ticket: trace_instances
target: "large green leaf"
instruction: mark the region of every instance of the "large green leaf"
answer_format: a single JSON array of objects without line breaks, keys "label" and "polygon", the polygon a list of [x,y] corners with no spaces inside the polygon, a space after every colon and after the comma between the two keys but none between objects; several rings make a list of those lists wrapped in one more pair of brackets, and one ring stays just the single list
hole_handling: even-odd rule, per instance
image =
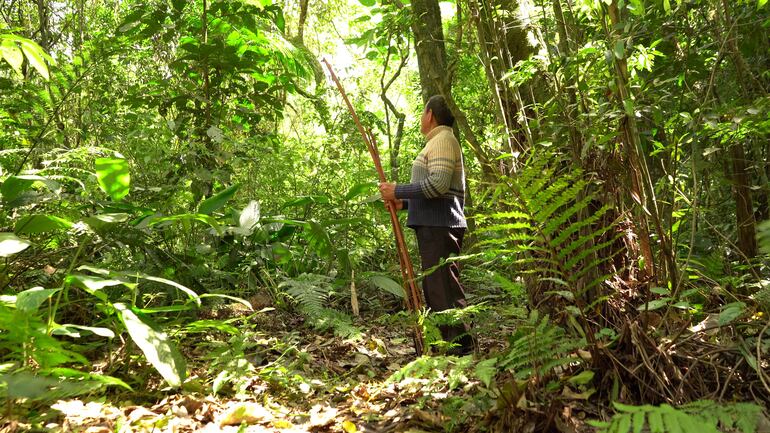
[{"label": "large green leaf", "polygon": [[404,291],[401,285],[392,279],[386,276],[380,275],[375,275],[370,278],[370,282],[377,287],[385,291],[395,295],[402,298],[405,296]]},{"label": "large green leaf", "polygon": [[27,234],[40,233],[57,230],[68,229],[74,224],[66,219],[51,215],[27,215],[19,220],[15,226],[14,231],[19,234]]},{"label": "large green leaf", "polygon": [[16,308],[22,312],[31,313],[36,312],[41,304],[44,302],[54,294],[61,290],[61,288],[51,289],[45,289],[42,287],[35,287],[18,293],[16,297]]},{"label": "large green leaf", "polygon": [[90,294],[108,303],[108,296],[101,290],[107,287],[121,285],[123,285],[131,289],[135,288],[136,284],[116,279],[108,279],[80,274],[69,274],[65,279],[65,283],[81,288]]},{"label": "large green leaf", "polygon": [[746,309],[746,304],[742,302],[733,302],[723,306],[718,317],[718,325],[721,326],[725,325],[731,322],[742,315]]},{"label": "large green leaf", "polygon": [[318,223],[313,221],[304,223],[304,230],[305,236],[309,243],[312,249],[322,256],[329,256],[332,252],[332,242],[326,229]]},{"label": "large green leaf", "polygon": [[121,284],[132,289],[136,288],[139,283],[130,283],[127,281],[135,281],[138,279],[142,279],[168,285],[174,287],[188,295],[191,300],[200,306],[200,297],[192,290],[174,281],[159,277],[149,275],[139,272],[120,272],[84,265],[77,268],[80,271],[84,270],[112,278],[106,279],[78,274],[73,274],[67,277],[66,281],[75,283],[93,294],[105,287],[117,285]]},{"label": "large green leaf", "polygon": [[31,40],[26,40],[21,43],[21,48],[30,64],[44,79],[48,80],[50,77],[48,67],[44,59],[45,53],[42,48]]},{"label": "large green leaf", "polygon": [[31,244],[29,241],[19,238],[12,233],[0,233],[0,257],[8,257],[14,254],[16,254],[28,248]]},{"label": "large green leaf", "polygon": [[260,204],[256,201],[252,200],[241,212],[239,216],[239,223],[238,227],[235,227],[233,231],[238,234],[245,236],[248,236],[252,234],[258,223],[260,218]]},{"label": "large green leaf", "polygon": [[99,327],[94,327],[70,324],[63,325],[57,325],[51,332],[52,335],[63,335],[75,338],[80,338],[80,329],[96,335],[108,338],[114,338],[115,335],[113,331],[107,328]]},{"label": "large green leaf", "polygon": [[35,375],[28,372],[22,371],[10,374],[5,374],[0,376],[0,383],[5,383],[5,391],[6,397],[13,399],[19,398],[32,399],[38,399],[44,397],[61,382],[53,378]]},{"label": "large green leaf", "polygon": [[347,194],[345,195],[344,200],[348,201],[365,193],[371,191],[376,184],[372,182],[361,183],[357,184],[350,188]]},{"label": "large green leaf", "polygon": [[0,39],[0,57],[4,58],[17,74],[21,76],[22,74],[23,54],[21,50],[14,41],[7,39]]},{"label": "large green leaf", "polygon": [[147,359],[161,375],[170,386],[176,388],[182,384],[186,375],[186,363],[181,354],[165,333],[158,330],[144,319],[140,317],[124,304],[118,303],[113,305],[118,312],[128,332],[132,339],[142,351]]},{"label": "large green leaf", "polygon": [[128,162],[124,159],[120,158],[98,158],[95,162],[95,169],[98,183],[101,189],[106,193],[114,200],[119,201],[129,193],[130,179],[130,175]]},{"label": "large green leaf", "polygon": [[229,187],[221,191],[200,203],[198,210],[198,213],[206,215],[210,215],[217,210],[224,206],[225,203],[231,199],[240,187],[241,186],[237,184]]},{"label": "large green leaf", "polygon": [[21,175],[17,176],[11,176],[4,180],[0,188],[0,194],[2,194],[3,201],[6,206],[26,191],[34,188],[38,186],[44,186],[56,194],[60,193],[61,187],[59,183],[51,179],[37,175]]}]

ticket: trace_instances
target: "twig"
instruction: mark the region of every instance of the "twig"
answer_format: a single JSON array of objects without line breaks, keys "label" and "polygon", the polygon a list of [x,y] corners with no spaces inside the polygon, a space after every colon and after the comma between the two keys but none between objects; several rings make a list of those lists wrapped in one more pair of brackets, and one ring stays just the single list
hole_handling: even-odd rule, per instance
[{"label": "twig", "polygon": [[762,383],[766,390],[770,393],[770,387],[765,379],[765,374],[762,369],[761,360],[761,349],[762,337],[770,325],[770,319],[767,323],[763,328],[761,332],[757,336],[756,350],[757,362],[757,371],[760,379]]},{"label": "twig", "polygon": [[[394,202],[388,200],[386,207],[389,213],[395,236],[401,271],[404,282],[408,289],[405,293],[405,298],[408,309],[415,313],[421,309],[421,299],[415,283],[414,272],[400,223],[397,216]],[[370,152],[381,182],[387,182],[381,163],[378,150],[371,132],[366,130],[361,123],[341,84],[328,61],[325,59],[321,60],[326,66],[342,97],[360,133]],[[417,354],[421,356],[423,352],[423,341],[421,329],[416,325],[414,329],[415,337],[414,341]]]}]

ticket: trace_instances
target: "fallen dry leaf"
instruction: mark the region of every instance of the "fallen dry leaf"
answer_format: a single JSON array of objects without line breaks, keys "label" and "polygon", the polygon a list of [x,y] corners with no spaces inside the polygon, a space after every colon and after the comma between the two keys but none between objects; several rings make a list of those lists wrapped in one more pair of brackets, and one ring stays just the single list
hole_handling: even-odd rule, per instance
[{"label": "fallen dry leaf", "polygon": [[355,424],[349,420],[345,420],[342,424],[342,426],[343,430],[347,433],[356,433],[358,430]]},{"label": "fallen dry leaf", "polygon": [[332,423],[332,422],[336,417],[338,413],[338,409],[327,406],[316,405],[311,408],[309,415],[310,417],[309,427],[313,428],[317,428],[324,427]]},{"label": "fallen dry leaf", "polygon": [[91,426],[84,430],[83,433],[110,433],[114,430],[106,426],[102,425],[97,425],[99,426]]},{"label": "fallen dry leaf", "polygon": [[243,402],[237,404],[226,411],[219,422],[220,427],[231,425],[240,425],[241,423],[254,424],[273,421],[273,416],[265,407],[260,404],[252,402]]}]

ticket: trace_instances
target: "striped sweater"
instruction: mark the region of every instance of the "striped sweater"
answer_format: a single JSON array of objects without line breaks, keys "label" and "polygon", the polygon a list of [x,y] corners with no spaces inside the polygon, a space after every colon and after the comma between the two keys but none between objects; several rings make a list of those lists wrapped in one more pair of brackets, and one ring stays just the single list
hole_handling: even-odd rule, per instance
[{"label": "striped sweater", "polygon": [[422,226],[433,226],[457,228],[467,227],[464,215],[464,196],[465,192],[463,159],[460,146],[449,126],[437,126],[426,135],[427,143],[413,163],[410,183],[397,185],[395,191],[396,198],[405,200],[405,206],[408,210],[407,226],[411,227]]}]

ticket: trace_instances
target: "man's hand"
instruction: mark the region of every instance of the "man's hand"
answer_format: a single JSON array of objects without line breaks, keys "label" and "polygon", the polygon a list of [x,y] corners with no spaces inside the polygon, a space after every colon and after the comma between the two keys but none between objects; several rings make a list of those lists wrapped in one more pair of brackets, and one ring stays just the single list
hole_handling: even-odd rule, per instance
[{"label": "man's hand", "polygon": [[382,199],[387,202],[388,201],[396,201],[395,192],[396,183],[380,183],[379,188],[381,195]]}]

